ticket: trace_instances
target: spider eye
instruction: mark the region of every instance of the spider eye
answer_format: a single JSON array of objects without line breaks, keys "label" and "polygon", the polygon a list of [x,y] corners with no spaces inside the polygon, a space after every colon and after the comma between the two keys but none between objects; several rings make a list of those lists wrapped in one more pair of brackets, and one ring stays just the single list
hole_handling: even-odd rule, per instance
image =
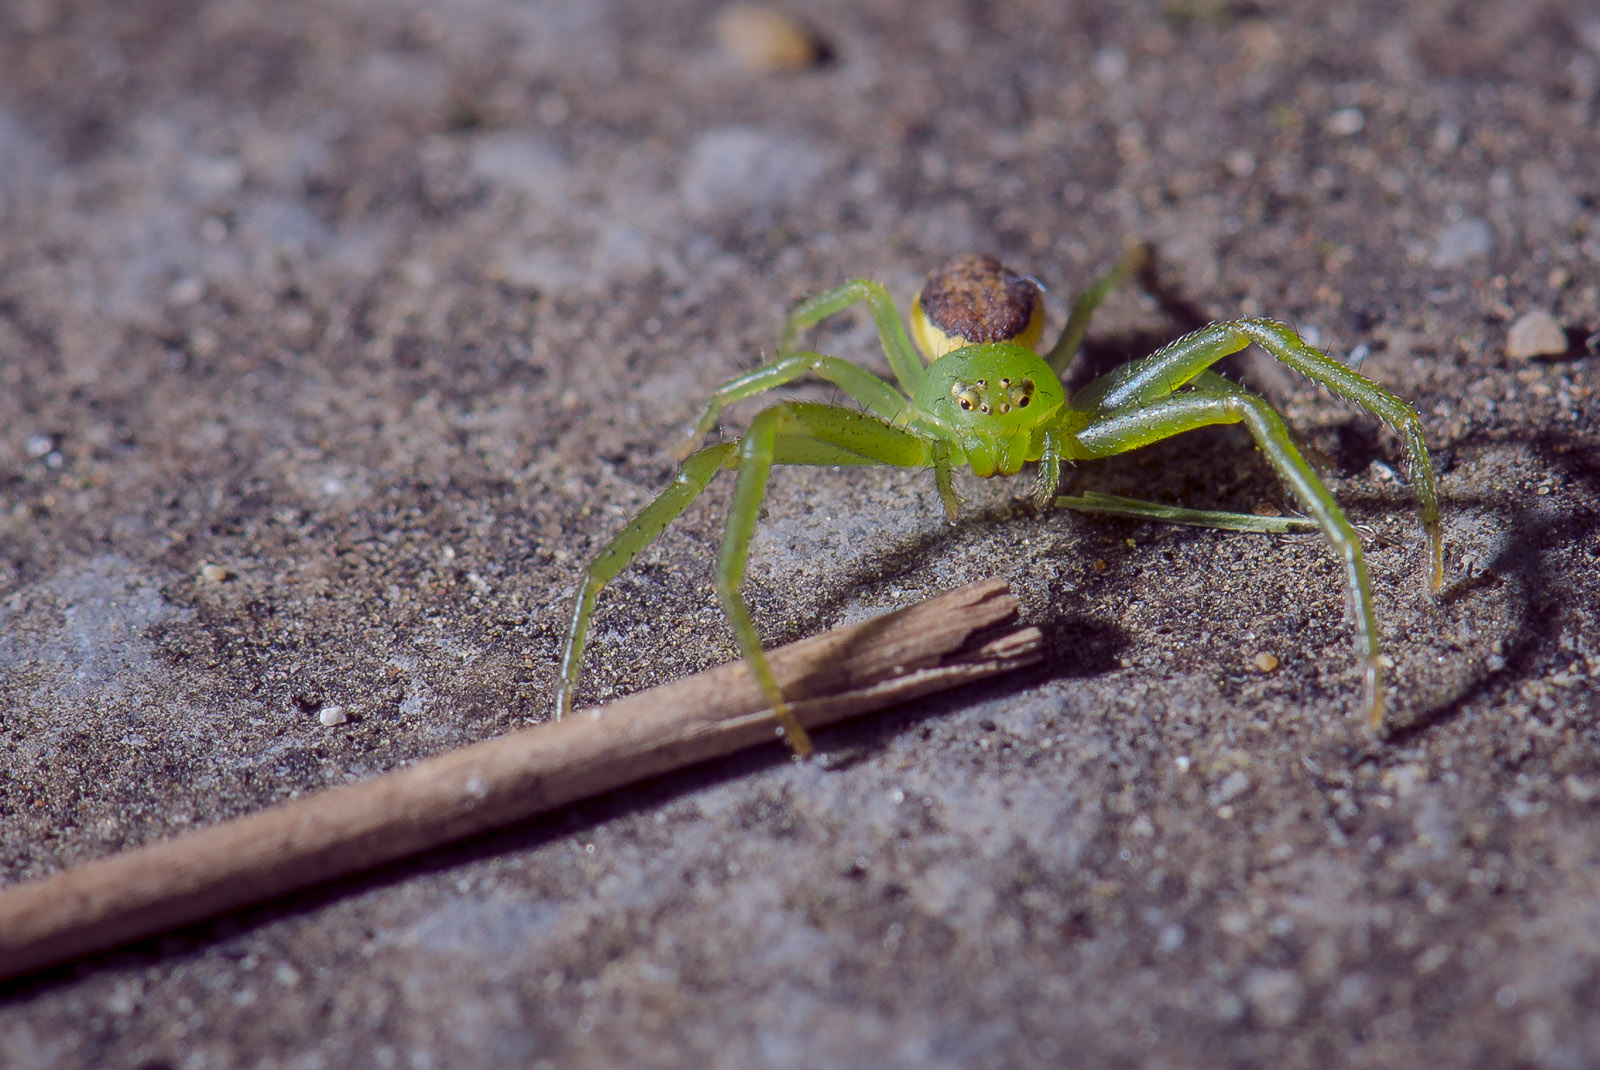
[{"label": "spider eye", "polygon": [[1015,403],[1018,408],[1025,408],[1029,406],[1031,399],[1028,395],[1021,395],[1016,398]]},{"label": "spider eye", "polygon": [[971,411],[973,407],[972,401],[965,397],[959,398],[959,404],[962,409],[966,411]]}]

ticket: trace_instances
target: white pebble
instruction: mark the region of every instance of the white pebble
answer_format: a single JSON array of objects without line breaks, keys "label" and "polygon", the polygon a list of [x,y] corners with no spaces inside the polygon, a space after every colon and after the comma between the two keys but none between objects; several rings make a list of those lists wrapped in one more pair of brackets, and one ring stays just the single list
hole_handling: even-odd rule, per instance
[{"label": "white pebble", "polygon": [[322,708],[319,714],[319,720],[322,725],[331,727],[346,723],[349,719],[343,707],[339,705],[331,705]]},{"label": "white pebble", "polygon": [[1364,114],[1359,108],[1349,107],[1334,112],[1327,121],[1325,128],[1328,133],[1337,136],[1348,136],[1359,132],[1364,126]]},{"label": "white pebble", "polygon": [[1220,785],[1213,791],[1211,801],[1212,805],[1217,805],[1233,801],[1250,790],[1253,786],[1249,777],[1241,771],[1236,770],[1223,779]]},{"label": "white pebble", "polygon": [[1562,786],[1568,797],[1575,802],[1584,804],[1593,802],[1600,798],[1600,782],[1583,779],[1574,774],[1570,774],[1562,781]]},{"label": "white pebble", "polygon": [[1124,81],[1129,73],[1130,65],[1127,54],[1122,50],[1115,47],[1108,47],[1099,51],[1092,57],[1091,72],[1098,81],[1106,85],[1113,85]]},{"label": "white pebble", "polygon": [[1230,151],[1224,156],[1223,163],[1226,170],[1235,177],[1244,178],[1249,177],[1255,173],[1257,166],[1256,158],[1248,149],[1237,148]]},{"label": "white pebble", "polygon": [[1541,356],[1552,356],[1565,354],[1568,349],[1566,334],[1556,320],[1548,312],[1536,310],[1524,314],[1513,323],[1508,332],[1506,350],[1508,356],[1518,359],[1526,359]]}]

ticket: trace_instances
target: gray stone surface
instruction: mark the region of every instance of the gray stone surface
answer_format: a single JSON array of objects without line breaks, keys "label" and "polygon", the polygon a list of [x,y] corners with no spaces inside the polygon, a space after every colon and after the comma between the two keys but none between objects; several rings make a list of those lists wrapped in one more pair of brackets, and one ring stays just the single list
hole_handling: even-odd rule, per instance
[{"label": "gray stone surface", "polygon": [[[908,298],[922,272],[958,250],[993,250],[1066,298],[1138,235],[1157,250],[1161,298],[1120,292],[1091,332],[1091,366],[1135,356],[1204,318],[1270,313],[1418,403],[1442,474],[1450,575],[1443,599],[1429,600],[1395,442],[1368,420],[1259,358],[1235,367],[1279,404],[1370,538],[1371,560],[1393,679],[1395,733],[1377,744],[1360,731],[1358,674],[1332,556],[1318,539],[1273,539],[1026,511],[1019,484],[964,482],[970,513],[947,527],[926,472],[783,471],[773,483],[748,590],[766,637],[780,642],[993,573],[1010,577],[1052,648],[1038,672],[821,735],[822,760],[796,766],[776,748],[682,774],[396,868],[0,987],[0,1063],[9,1067],[1311,1065],[1590,1066],[1600,1059],[1600,698],[1597,365],[1582,340],[1600,326],[1600,21],[1584,3],[816,3],[805,8],[833,59],[798,77],[752,77],[716,51],[706,2],[14,0],[0,7],[0,885],[37,877],[544,719],[571,587],[587,556],[671,475],[664,448],[716,382],[770,353],[786,306],[841,279],[868,274]],[[723,661],[734,648],[708,584],[727,487],[718,485],[602,602],[584,692],[596,701]],[[1217,430],[1071,473],[1070,486],[1237,509],[1288,503],[1245,437]],[[1508,359],[1508,325],[1543,310],[1570,330],[1567,355]],[[870,326],[849,316],[816,333],[819,347],[875,362]]]}]

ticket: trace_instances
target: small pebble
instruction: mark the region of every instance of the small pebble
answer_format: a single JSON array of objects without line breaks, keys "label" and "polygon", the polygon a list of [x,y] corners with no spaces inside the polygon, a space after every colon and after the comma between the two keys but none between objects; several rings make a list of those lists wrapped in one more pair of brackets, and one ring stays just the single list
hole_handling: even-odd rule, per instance
[{"label": "small pebble", "polygon": [[349,719],[343,707],[338,705],[331,705],[322,708],[319,713],[319,720],[322,725],[331,727],[346,723]]},{"label": "small pebble", "polygon": [[1249,777],[1241,771],[1235,770],[1226,777],[1222,781],[1211,794],[1210,801],[1213,806],[1232,802],[1251,790],[1253,785]]},{"label": "small pebble", "polygon": [[800,21],[779,7],[754,4],[734,4],[723,8],[716,18],[715,33],[721,48],[746,70],[756,74],[782,74],[803,71],[816,66],[822,58],[822,49],[818,40]]},{"label": "small pebble", "polygon": [[1280,659],[1272,653],[1263,651],[1256,654],[1251,662],[1257,670],[1263,673],[1272,672],[1280,666]]},{"label": "small pebble", "polygon": [[1356,133],[1364,128],[1364,114],[1359,108],[1349,107],[1334,112],[1329,118],[1325,126],[1327,132],[1336,136],[1348,136]]},{"label": "small pebble", "polygon": [[1575,774],[1570,774],[1563,780],[1562,785],[1568,797],[1578,803],[1589,803],[1600,799],[1600,782],[1582,779]]},{"label": "small pebble", "polygon": [[1126,79],[1130,65],[1126,52],[1115,47],[1106,47],[1093,56],[1090,69],[1095,78],[1103,84],[1112,85],[1120,83]]},{"label": "small pebble", "polygon": [[1565,354],[1569,348],[1565,333],[1555,319],[1547,312],[1536,310],[1524,314],[1513,323],[1508,332],[1506,350],[1508,356],[1517,359],[1527,359],[1540,356],[1552,356]]},{"label": "small pebble", "polygon": [[221,583],[230,578],[231,574],[226,568],[212,563],[208,563],[201,566],[199,573],[202,580],[209,583]]}]

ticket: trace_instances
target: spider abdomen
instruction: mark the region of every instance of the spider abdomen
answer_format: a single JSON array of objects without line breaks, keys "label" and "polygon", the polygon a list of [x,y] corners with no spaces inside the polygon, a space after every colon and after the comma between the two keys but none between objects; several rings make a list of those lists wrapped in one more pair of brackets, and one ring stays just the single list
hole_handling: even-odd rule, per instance
[{"label": "spider abdomen", "polygon": [[918,346],[932,360],[969,345],[1006,341],[1015,342],[1034,349],[1044,328],[1045,305],[1043,292],[1034,280],[1011,271],[993,257],[969,253],[952,259],[930,275],[912,304],[911,329]]}]

